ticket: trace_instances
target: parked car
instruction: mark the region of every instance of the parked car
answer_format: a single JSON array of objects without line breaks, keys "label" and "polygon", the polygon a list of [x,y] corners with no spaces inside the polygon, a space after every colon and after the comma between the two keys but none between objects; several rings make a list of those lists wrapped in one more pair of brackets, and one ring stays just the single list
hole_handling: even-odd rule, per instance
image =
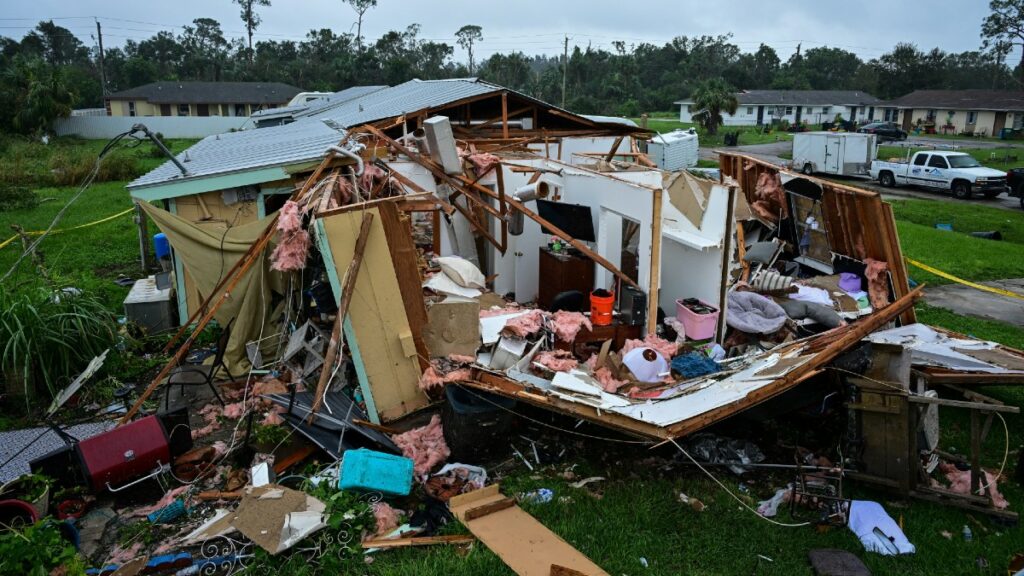
[{"label": "parked car", "polygon": [[1001,171],[984,167],[974,157],[962,152],[940,151],[920,151],[914,154],[909,161],[892,162],[875,160],[871,166],[870,175],[885,187],[892,187],[898,185],[916,185],[935,189],[950,190],[957,199],[969,199],[974,192],[980,192],[987,198],[993,198],[1007,190],[1007,174]]},{"label": "parked car", "polygon": [[889,122],[872,122],[861,127],[856,131],[862,133],[877,134],[879,141],[888,141],[905,140],[908,136],[907,132],[899,128],[895,123]]},{"label": "parked car", "polygon": [[1007,183],[1009,196],[1014,197],[1018,197],[1020,200],[1021,208],[1024,209],[1024,168],[1012,168],[1007,173]]}]

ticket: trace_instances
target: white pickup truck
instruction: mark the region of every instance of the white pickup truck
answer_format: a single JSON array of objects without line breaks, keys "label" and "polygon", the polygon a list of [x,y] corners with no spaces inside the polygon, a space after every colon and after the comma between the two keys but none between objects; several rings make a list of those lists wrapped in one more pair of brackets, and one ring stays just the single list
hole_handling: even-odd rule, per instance
[{"label": "white pickup truck", "polygon": [[993,198],[1007,190],[1007,174],[1001,171],[984,167],[970,155],[962,152],[940,151],[918,151],[908,161],[893,162],[876,160],[872,162],[869,172],[872,178],[878,180],[881,185],[888,187],[899,185],[914,185],[949,191],[958,199],[969,199],[973,193],[981,193],[987,198]]}]

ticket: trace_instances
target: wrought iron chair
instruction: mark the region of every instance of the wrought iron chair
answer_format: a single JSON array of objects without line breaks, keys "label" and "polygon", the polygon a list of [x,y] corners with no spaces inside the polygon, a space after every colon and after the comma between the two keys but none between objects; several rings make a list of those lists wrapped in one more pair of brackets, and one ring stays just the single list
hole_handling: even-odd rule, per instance
[{"label": "wrought iron chair", "polygon": [[214,384],[214,379],[219,367],[224,369],[231,381],[235,379],[224,362],[225,351],[229,340],[234,319],[231,320],[221,333],[216,345],[215,357],[213,363],[206,365],[195,365],[179,366],[174,369],[168,377],[165,389],[165,409],[169,409],[169,401],[171,389],[174,385],[179,385],[183,397],[186,386],[198,386],[205,385],[209,387],[220,404],[225,405]]}]

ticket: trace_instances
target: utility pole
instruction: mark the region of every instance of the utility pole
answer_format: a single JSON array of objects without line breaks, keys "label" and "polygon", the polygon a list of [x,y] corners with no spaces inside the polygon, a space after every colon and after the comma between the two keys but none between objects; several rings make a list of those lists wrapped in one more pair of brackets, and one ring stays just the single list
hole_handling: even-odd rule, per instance
[{"label": "utility pole", "polygon": [[562,92],[561,105],[562,109],[565,109],[566,95],[566,82],[567,78],[568,56],[568,38],[566,34],[564,41],[563,68]]},{"label": "utility pole", "polygon": [[101,86],[101,95],[105,96],[107,93],[107,85],[105,76],[104,59],[104,53],[100,20],[96,19],[97,38],[99,51],[98,58],[100,76]]}]

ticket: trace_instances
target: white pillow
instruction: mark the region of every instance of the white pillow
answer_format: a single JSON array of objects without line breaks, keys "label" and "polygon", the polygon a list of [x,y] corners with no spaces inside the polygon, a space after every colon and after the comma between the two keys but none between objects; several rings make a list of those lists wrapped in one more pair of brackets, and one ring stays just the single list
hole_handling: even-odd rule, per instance
[{"label": "white pillow", "polygon": [[485,289],[485,278],[479,268],[469,261],[463,258],[456,256],[438,257],[436,260],[441,267],[444,274],[457,284],[466,288],[470,288]]}]

